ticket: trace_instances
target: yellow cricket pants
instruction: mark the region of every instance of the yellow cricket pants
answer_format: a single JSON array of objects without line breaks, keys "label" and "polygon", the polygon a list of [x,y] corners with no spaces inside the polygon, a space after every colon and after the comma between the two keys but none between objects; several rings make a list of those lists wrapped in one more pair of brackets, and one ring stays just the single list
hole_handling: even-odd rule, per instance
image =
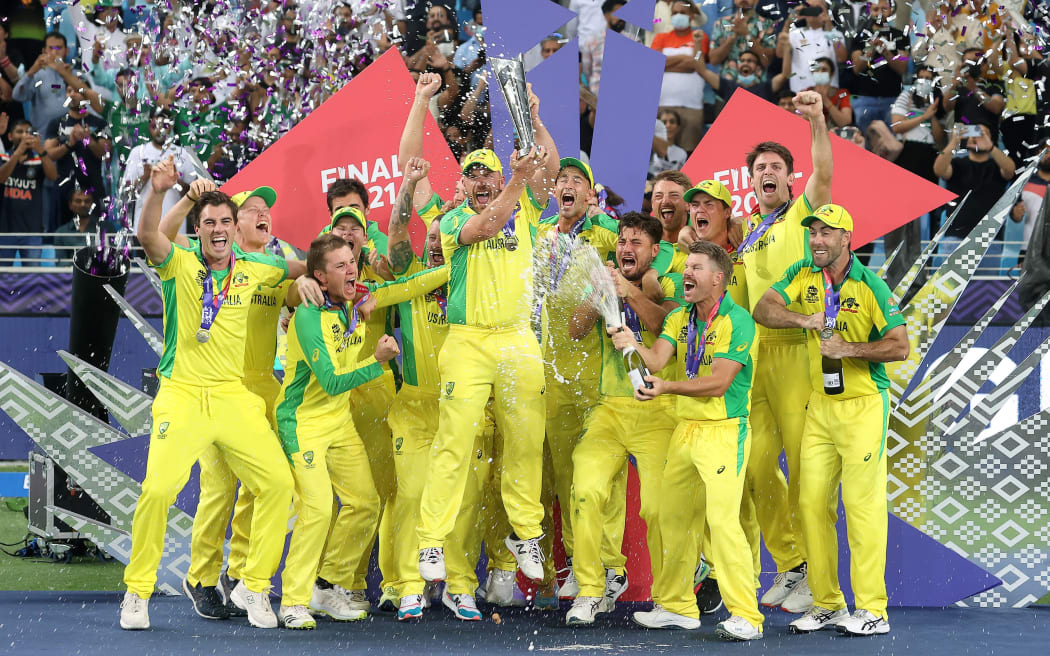
[{"label": "yellow cricket pants", "polygon": [[544,512],[541,496],[545,408],[543,366],[539,345],[529,325],[505,329],[487,329],[453,324],[439,355],[439,368],[442,380],[439,403],[439,423],[422,498],[418,535],[420,548],[442,547],[453,529],[462,504],[469,474],[470,454],[478,432],[483,425],[486,405],[491,394],[496,425],[504,437],[504,469],[501,482],[502,499],[512,530],[521,539],[540,537]]},{"label": "yellow cricket pants", "polygon": [[[371,473],[380,501],[378,526],[373,527],[373,536],[355,546],[361,552],[354,560],[357,564],[348,581],[347,589],[360,590],[366,588],[366,578],[373,546],[378,532],[380,570],[385,578],[397,569],[393,545],[394,536],[385,510],[392,502],[397,489],[397,484],[391,444],[391,434],[387,418],[394,401],[395,387],[393,376],[390,370],[386,370],[382,376],[350,391],[350,405],[354,424],[367,452]],[[347,580],[345,573],[345,563],[326,563],[326,570],[339,572],[339,580]]]},{"label": "yellow cricket pants", "polygon": [[240,380],[210,387],[202,387],[162,379],[153,407],[153,419],[146,474],[133,519],[131,555],[123,577],[128,589],[146,599],[152,594],[165,545],[165,534],[170,508],[188,479],[192,466],[211,445],[217,446],[236,476],[257,500],[249,534],[250,539],[242,577],[248,589],[255,592],[269,590],[271,578],[279,565],[284,545],[285,524],[293,486],[292,477],[280,445],[267,420],[263,400],[248,391]]},{"label": "yellow cricket pants", "polygon": [[[552,368],[548,367],[546,394],[546,437],[551,459],[551,473],[544,475],[544,496],[557,496],[561,512],[562,540],[566,555],[571,558],[574,554],[574,536],[572,522],[573,453],[584,431],[587,416],[599,403],[599,380],[586,380],[560,382],[554,377]],[[622,553],[622,540],[625,527],[627,463],[614,477],[605,509],[602,542],[602,561],[605,566],[623,573],[626,560]],[[549,514],[553,517],[553,506],[549,505]]]},{"label": "yellow cricket pants", "polygon": [[835,400],[817,392],[812,393],[807,411],[803,447],[801,502],[801,514],[807,546],[809,583],[815,605],[832,610],[847,607],[838,582],[838,545],[836,529],[839,484],[840,480],[850,552],[850,575],[856,607],[887,619],[887,595],[885,581],[888,521],[887,512],[887,471],[885,444],[889,405],[888,393],[884,391],[879,394],[844,400]]},{"label": "yellow cricket pants", "polygon": [[[247,556],[248,534],[251,525],[254,497],[243,485],[238,493],[237,479],[219,448],[211,444],[200,457],[200,495],[194,518],[191,542],[191,560],[187,576],[190,586],[201,584],[207,587],[216,586],[222,566],[227,523],[231,529],[229,564],[231,578],[239,578]],[[280,385],[271,373],[248,375],[243,380],[248,390],[265,401],[267,419],[271,418],[275,401],[280,391]]]},{"label": "yellow cricket pants", "polygon": [[747,417],[717,421],[684,421],[678,424],[670,441],[661,489],[660,528],[663,547],[663,564],[659,575],[654,575],[654,601],[658,592],[661,604],[670,612],[694,618],[700,618],[692,588],[696,550],[691,533],[698,524],[697,514],[704,514],[711,533],[711,555],[719,569],[718,585],[723,601],[732,615],[739,615],[761,630],[764,618],[758,610],[754,584],[755,577],[750,549],[739,520],[742,493],[745,482],[750,440]]},{"label": "yellow cricket pants", "polygon": [[[747,474],[747,482],[765,544],[780,572],[785,572],[801,564],[806,559],[797,516],[798,508],[801,441],[806,405],[811,390],[808,369],[808,356],[804,337],[763,336],[760,340],[752,396],[750,419],[753,440]],[[787,481],[778,463],[781,451],[785,452],[789,475]]]},{"label": "yellow cricket pants", "polygon": [[[389,421],[393,436],[393,459],[397,474],[398,487],[391,514],[397,569],[386,577],[384,585],[396,587],[399,597],[423,594],[425,583],[419,574],[417,541],[414,530],[419,521],[419,510],[438,421],[438,393],[405,384],[398,394]],[[475,570],[481,547],[481,535],[477,520],[484,482],[488,479],[492,446],[492,427],[490,423],[477,434],[471,456],[470,469],[461,511],[444,547],[447,575],[446,584],[451,594],[473,594],[478,585]]]},{"label": "yellow cricket pants", "polygon": [[[759,575],[761,571],[761,534],[751,490],[747,487],[746,480],[742,494],[739,521],[750,547],[755,575],[755,587],[760,588]],[[700,547],[700,552],[706,560],[710,568],[709,578],[718,580],[717,566],[713,560],[710,531],[710,525],[705,521],[702,529],[703,535]],[[699,556],[696,563],[699,563]]]},{"label": "yellow cricket pants", "polygon": [[[296,429],[300,451],[290,454],[296,494],[295,507],[297,513],[282,576],[282,605],[309,605],[315,581],[318,575],[330,582],[351,590],[350,579],[358,564],[356,559],[361,557],[361,544],[369,540],[374,532],[379,510],[379,498],[372,480],[367,453],[349,417],[343,415],[332,420],[300,422]],[[333,522],[334,491],[341,506]],[[329,537],[329,525],[334,526]]]},{"label": "yellow cricket pants", "polygon": [[[651,402],[641,402],[625,397],[606,397],[589,415],[585,431],[574,453],[573,517],[576,539],[573,567],[580,589],[580,596],[602,597],[605,590],[605,568],[602,554],[603,522],[613,480],[626,464],[629,455],[633,455],[636,461],[640,485],[640,515],[647,525],[646,537],[649,550],[654,580],[659,573],[662,551],[658,512],[661,507],[661,483],[669,442],[676,423],[672,413],[672,396]],[[656,603],[661,603],[654,587],[653,598]]]}]

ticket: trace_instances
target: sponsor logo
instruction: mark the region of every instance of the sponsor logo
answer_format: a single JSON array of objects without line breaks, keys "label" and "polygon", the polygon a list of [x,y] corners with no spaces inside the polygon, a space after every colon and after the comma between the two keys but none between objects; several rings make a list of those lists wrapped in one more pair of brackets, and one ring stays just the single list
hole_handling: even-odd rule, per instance
[{"label": "sponsor logo", "polygon": [[810,285],[806,290],[804,299],[806,303],[820,303],[820,300],[818,288],[816,286]]},{"label": "sponsor logo", "polygon": [[319,349],[315,348],[312,353],[311,356],[311,361],[316,363],[319,359],[320,352]]},{"label": "sponsor logo", "polygon": [[720,466],[716,472],[716,474],[720,474],[724,472],[725,470],[725,466],[723,465],[721,466]]},{"label": "sponsor logo", "polygon": [[870,460],[872,455],[870,452],[866,454],[863,460],[866,462]]},{"label": "sponsor logo", "polygon": [[736,350],[739,352],[742,352],[748,349],[749,345],[750,344],[745,342],[739,345]]}]

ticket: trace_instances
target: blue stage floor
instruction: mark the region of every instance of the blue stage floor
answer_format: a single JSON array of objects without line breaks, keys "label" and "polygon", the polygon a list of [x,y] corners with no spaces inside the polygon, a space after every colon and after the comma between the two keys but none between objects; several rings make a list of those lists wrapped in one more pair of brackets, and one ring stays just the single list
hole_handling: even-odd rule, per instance
[{"label": "blue stage floor", "polygon": [[594,654],[661,653],[792,654],[915,654],[931,656],[1050,653],[1050,608],[1015,610],[946,609],[891,609],[892,634],[871,638],[846,638],[831,632],[798,636],[788,634],[786,627],[793,617],[780,611],[768,613],[764,640],[746,644],[724,643],[714,635],[713,627],[725,614],[708,617],[699,631],[646,631],[630,623],[628,612],[647,606],[626,604],[588,629],[564,627],[562,613],[539,613],[516,609],[500,609],[501,624],[493,623],[488,609],[485,621],[468,624],[454,620],[445,608],[431,608],[420,623],[405,625],[391,616],[377,614],[362,623],[338,624],[322,620],[315,631],[260,630],[249,627],[245,618],[221,622],[199,619],[184,598],[156,597],[150,603],[151,631],[125,632],[118,627],[119,593],[0,592],[0,653],[129,656],[160,654],[295,654],[384,653],[390,656],[511,652]]}]

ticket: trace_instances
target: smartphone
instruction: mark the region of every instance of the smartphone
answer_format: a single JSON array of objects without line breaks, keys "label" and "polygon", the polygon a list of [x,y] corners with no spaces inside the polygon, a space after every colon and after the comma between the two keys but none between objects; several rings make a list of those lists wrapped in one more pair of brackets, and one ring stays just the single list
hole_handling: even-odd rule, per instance
[{"label": "smartphone", "polygon": [[806,6],[799,10],[799,15],[806,17],[806,16],[813,17],[821,15],[823,13],[823,9],[821,7],[811,6]]},{"label": "smartphone", "polygon": [[983,135],[980,125],[965,125],[963,129],[961,134],[962,138],[979,138]]}]

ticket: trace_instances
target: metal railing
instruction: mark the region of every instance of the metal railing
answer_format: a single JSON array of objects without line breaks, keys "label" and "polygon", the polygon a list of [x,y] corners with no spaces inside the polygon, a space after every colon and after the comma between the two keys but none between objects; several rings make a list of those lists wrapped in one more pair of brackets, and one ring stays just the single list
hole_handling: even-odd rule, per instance
[{"label": "metal railing", "polygon": [[[98,246],[95,233],[2,233],[0,237],[0,272],[6,273],[70,270],[74,253],[85,245]],[[995,242],[977,272],[975,279],[988,279],[1015,278],[1020,274],[1019,254],[1024,244],[1018,240]],[[882,239],[873,242],[874,250],[868,261],[869,268],[876,269],[883,263],[885,257]],[[32,245],[11,245],[6,238],[26,238],[40,242]],[[926,271],[932,271],[945,256],[934,254],[927,264]],[[132,237],[132,257],[144,257],[143,252]],[[18,257],[13,257],[13,249],[22,249]],[[75,246],[71,241],[75,239],[79,239]],[[922,241],[923,248],[930,242]]]}]

